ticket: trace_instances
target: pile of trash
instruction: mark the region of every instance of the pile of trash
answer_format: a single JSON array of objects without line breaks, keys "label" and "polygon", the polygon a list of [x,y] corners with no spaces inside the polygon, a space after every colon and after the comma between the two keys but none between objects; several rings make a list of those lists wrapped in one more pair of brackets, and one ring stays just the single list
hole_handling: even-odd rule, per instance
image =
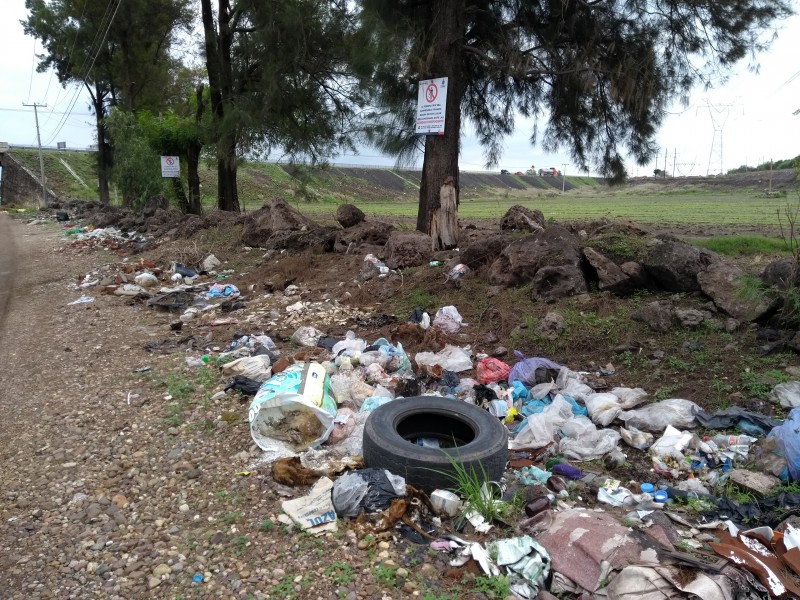
[{"label": "pile of trash", "polygon": [[[219,365],[225,384],[212,400],[239,399],[246,403],[250,434],[278,485],[311,487],[307,494],[283,502],[282,522],[296,524],[314,534],[337,529],[342,518],[364,533],[389,531],[448,555],[453,567],[472,561],[487,575],[506,575],[515,598],[534,599],[540,591],[598,594],[610,598],[670,597],[693,594],[711,600],[744,597],[782,597],[798,589],[786,569],[798,574],[800,534],[784,513],[787,507],[800,507],[800,494],[770,494],[786,483],[800,480],[800,407],[793,408],[785,421],[735,407],[709,415],[689,399],[675,398],[652,402],[644,388],[608,387],[602,377],[614,371],[610,364],[594,373],[578,371],[544,358],[515,353],[513,365],[459,343],[469,327],[455,306],[442,306],[432,315],[417,308],[403,326],[425,334],[432,327],[446,341],[438,351],[408,352],[397,338],[363,339],[354,330],[333,338],[320,328],[360,321],[364,313],[331,300],[311,301],[295,285],[250,296],[226,280],[231,274],[213,254],[194,268],[176,262],[163,269],[144,261],[101,269],[74,282],[74,289],[140,298],[150,307],[176,312],[173,329],[238,323],[244,329],[217,348],[176,342],[172,351],[186,350],[188,366]],[[374,468],[364,462],[363,443],[366,422],[386,406],[420,396],[447,399],[456,414],[465,403],[482,410],[504,431],[502,452],[508,457],[504,476],[493,481],[484,478],[469,494],[461,483],[425,491],[399,469]],[[599,460],[612,469],[647,456],[646,480],[620,481],[597,472],[597,462],[584,469],[579,463]],[[409,436],[409,447],[443,452],[461,443],[440,434]],[[729,484],[748,490],[754,501],[740,505],[717,492]],[[800,405],[800,388],[785,385],[774,393],[786,407]],[[385,275],[383,265],[369,260],[362,278]],[[293,327],[290,338],[267,334],[279,325]],[[689,500],[700,507],[691,518],[683,508]]]}]

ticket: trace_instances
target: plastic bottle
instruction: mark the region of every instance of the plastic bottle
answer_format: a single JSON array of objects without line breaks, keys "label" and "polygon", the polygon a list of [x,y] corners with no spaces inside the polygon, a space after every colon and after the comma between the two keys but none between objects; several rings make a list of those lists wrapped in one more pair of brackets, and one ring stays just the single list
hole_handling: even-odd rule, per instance
[{"label": "plastic bottle", "polygon": [[739,436],[721,434],[713,436],[712,440],[721,450],[733,446],[748,446],[757,441],[757,438],[745,435],[737,435]]}]

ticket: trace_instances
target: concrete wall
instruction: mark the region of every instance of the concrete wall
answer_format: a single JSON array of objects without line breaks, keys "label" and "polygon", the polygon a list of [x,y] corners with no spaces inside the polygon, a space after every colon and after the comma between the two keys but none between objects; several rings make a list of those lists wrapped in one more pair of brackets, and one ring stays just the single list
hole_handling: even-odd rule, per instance
[{"label": "concrete wall", "polygon": [[[42,190],[40,179],[37,175],[24,166],[9,153],[2,153],[0,157],[0,164],[2,168],[2,186],[0,190],[0,204],[6,205],[11,204],[22,206],[37,206],[41,204]],[[48,203],[56,199],[56,194],[50,189],[46,189]]]}]

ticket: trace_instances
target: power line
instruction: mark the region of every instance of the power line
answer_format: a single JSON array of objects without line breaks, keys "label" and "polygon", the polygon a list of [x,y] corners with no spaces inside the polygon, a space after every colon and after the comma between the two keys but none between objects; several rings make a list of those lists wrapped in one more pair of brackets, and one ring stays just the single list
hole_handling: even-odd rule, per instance
[{"label": "power line", "polygon": [[[27,110],[24,109],[0,107],[0,111],[5,112],[22,112],[27,113]],[[73,113],[73,115],[78,116],[93,116],[93,113]],[[64,111],[51,111],[47,114],[55,114],[62,115],[67,113]],[[39,106],[44,106],[43,104]]]},{"label": "power line", "polygon": [[26,102],[27,100],[29,103],[31,94],[34,72],[34,68],[36,52],[36,40],[34,37],[33,44],[32,56],[31,65],[31,74],[29,82],[29,88]]},{"label": "power line", "polygon": [[[95,63],[104,44],[122,1],[123,0],[116,0],[116,6],[109,20],[104,33],[98,45],[94,56],[89,66],[81,80],[85,82]],[[57,129],[48,141],[47,143],[52,142],[58,135],[66,122],[66,116],[62,118],[62,119]],[[80,88],[77,89],[67,115],[70,115],[77,101],[79,95],[78,92]],[[109,4],[109,8],[114,1],[112,0]],[[98,143],[102,143],[101,139]]]}]

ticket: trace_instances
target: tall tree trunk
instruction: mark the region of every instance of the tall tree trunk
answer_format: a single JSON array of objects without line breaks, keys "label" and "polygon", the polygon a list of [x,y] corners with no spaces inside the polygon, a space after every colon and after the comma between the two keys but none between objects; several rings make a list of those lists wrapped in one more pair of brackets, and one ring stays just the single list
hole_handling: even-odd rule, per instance
[{"label": "tall tree trunk", "polygon": [[232,126],[224,124],[225,102],[230,101],[230,82],[232,78],[231,52],[233,33],[230,27],[230,0],[219,0],[218,11],[218,34],[214,26],[214,17],[211,6],[211,0],[201,0],[202,18],[204,30],[207,69],[210,89],[212,116],[216,132],[218,172],[218,206],[219,210],[240,211],[236,180],[236,136],[234,132],[224,131],[225,127]]},{"label": "tall tree trunk", "polygon": [[235,154],[236,142],[232,138],[224,137],[218,142],[218,208],[221,210],[240,212],[240,207],[238,199],[237,178],[237,160]]},{"label": "tall tree trunk", "polygon": [[445,131],[443,136],[430,135],[426,137],[416,230],[430,234],[437,211],[440,207],[440,191],[448,176],[452,178],[451,185],[455,188],[456,206],[459,201],[459,177],[458,162],[461,113],[460,106],[464,91],[462,60],[462,47],[465,24],[465,0],[441,0],[433,3],[431,29],[435,35],[431,50],[432,59],[430,69],[425,78],[448,77],[448,87],[445,111]]},{"label": "tall tree trunk", "polygon": [[[202,211],[200,188],[199,167],[199,159],[202,148],[202,142],[196,137],[188,144],[187,151],[187,170],[188,192],[188,212],[192,214],[201,215]],[[196,122],[199,126],[202,120],[205,104],[203,97],[204,89],[204,84],[200,83],[196,90],[196,111],[195,116]]]},{"label": "tall tree trunk", "polygon": [[109,170],[111,163],[110,148],[106,140],[106,128],[104,122],[104,101],[105,93],[96,85],[94,91],[87,86],[95,112],[96,122],[97,146],[98,188],[100,203],[105,204],[110,204],[109,183]]}]

